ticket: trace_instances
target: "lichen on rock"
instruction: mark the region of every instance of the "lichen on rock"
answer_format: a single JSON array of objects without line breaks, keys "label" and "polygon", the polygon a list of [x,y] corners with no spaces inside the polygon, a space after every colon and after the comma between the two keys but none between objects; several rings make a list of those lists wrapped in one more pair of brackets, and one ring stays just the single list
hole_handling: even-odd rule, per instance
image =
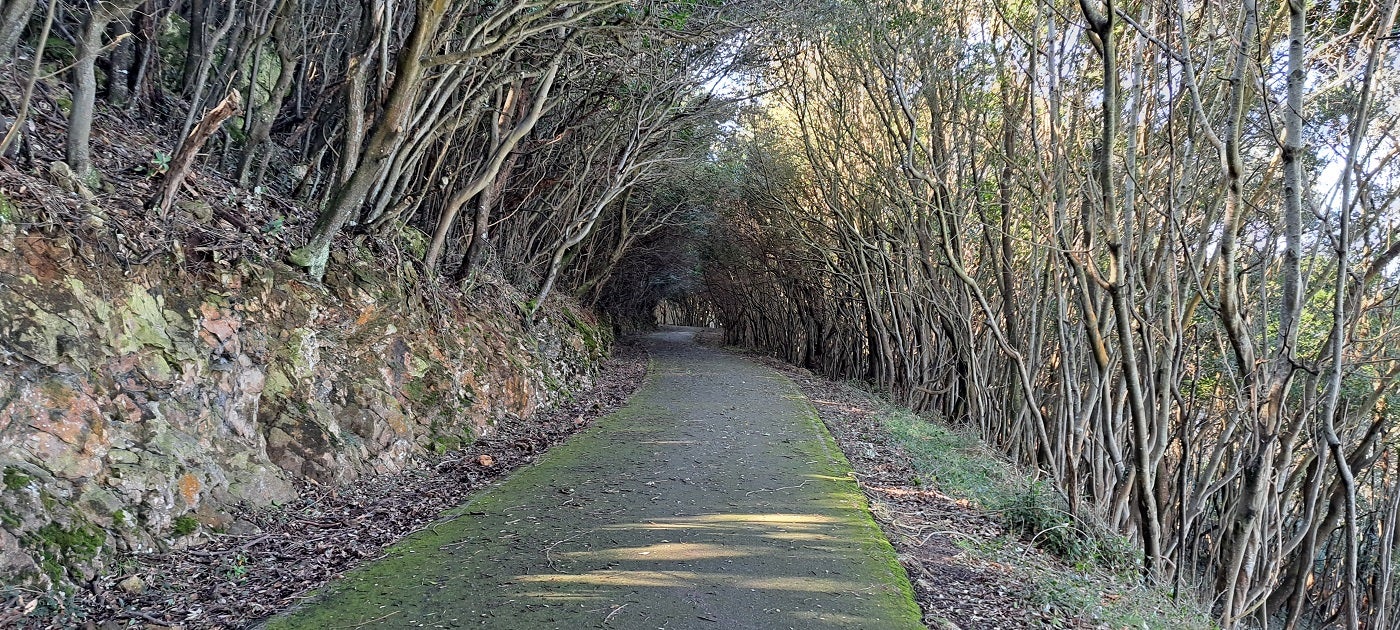
[{"label": "lichen on rock", "polygon": [[289,501],[302,480],[328,486],[351,482],[363,475],[401,471],[428,453],[463,445],[490,433],[499,419],[524,417],[586,385],[597,361],[607,352],[597,328],[573,312],[527,329],[511,319],[458,307],[431,311],[360,260],[341,265],[318,286],[289,271],[245,266],[199,277],[151,266],[124,273],[81,267],[63,240],[13,234],[0,252],[0,414],[0,582],[31,588],[71,588],[101,570],[113,553],[153,551],[194,542],[235,522],[230,515],[241,508]]}]

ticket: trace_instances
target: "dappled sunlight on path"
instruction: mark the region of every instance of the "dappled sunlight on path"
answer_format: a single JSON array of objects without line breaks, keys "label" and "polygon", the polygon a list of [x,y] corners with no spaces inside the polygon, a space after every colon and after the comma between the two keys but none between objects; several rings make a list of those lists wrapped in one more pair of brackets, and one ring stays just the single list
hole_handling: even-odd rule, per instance
[{"label": "dappled sunlight on path", "polygon": [[353,572],[315,602],[271,627],[390,626],[521,628],[920,628],[919,615],[903,572],[871,518],[846,464],[800,395],[784,377],[764,367],[690,342],[690,331],[672,330],[652,337],[654,365],[646,385],[625,408],[452,513],[443,521],[391,549],[386,559]]}]

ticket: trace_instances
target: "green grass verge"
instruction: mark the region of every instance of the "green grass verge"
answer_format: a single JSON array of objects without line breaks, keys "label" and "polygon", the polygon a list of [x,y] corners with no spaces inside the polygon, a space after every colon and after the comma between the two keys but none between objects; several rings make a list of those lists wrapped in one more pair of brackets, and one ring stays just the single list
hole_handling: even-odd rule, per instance
[{"label": "green grass verge", "polygon": [[[1127,538],[1107,529],[1100,524],[1070,517],[1059,494],[974,436],[883,402],[879,405],[881,426],[889,440],[909,457],[918,482],[995,514],[1010,533],[996,539],[969,542],[961,538],[957,543],[971,555],[1012,568],[1016,578],[1029,586],[1029,602],[1049,611],[1067,627],[1075,617],[1113,628],[1149,628],[1174,629],[1218,627],[1190,594],[1173,599],[1169,588],[1147,588],[1138,578],[1141,554]],[[1025,554],[1025,540],[1049,554]]]}]

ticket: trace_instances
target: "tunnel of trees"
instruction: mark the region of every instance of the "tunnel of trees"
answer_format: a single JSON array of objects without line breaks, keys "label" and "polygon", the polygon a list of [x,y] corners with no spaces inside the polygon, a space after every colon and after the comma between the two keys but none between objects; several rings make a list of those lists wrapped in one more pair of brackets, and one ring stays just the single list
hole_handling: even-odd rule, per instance
[{"label": "tunnel of trees", "polygon": [[320,279],[337,238],[398,240],[425,276],[468,285],[483,267],[534,296],[524,307],[531,312],[554,291],[566,287],[588,304],[639,322],[650,319],[651,308],[675,283],[642,283],[641,276],[682,278],[682,272],[651,272],[684,260],[659,251],[677,239],[660,237],[694,221],[710,194],[690,182],[702,179],[721,123],[734,118],[737,99],[717,97],[704,87],[755,64],[748,41],[760,37],[758,16],[770,15],[770,2],[704,2],[384,0],[3,0],[0,4],[0,56],[11,76],[0,105],[0,150],[12,166],[47,171],[60,161],[67,186],[93,190],[129,172],[103,172],[94,159],[94,122],[157,129],[164,145],[130,170],[144,170],[156,183],[143,203],[162,240],[178,241],[189,229],[170,217],[194,166],[218,173],[253,194],[274,193],[297,202],[285,225],[296,243],[286,257]]},{"label": "tunnel of trees", "polygon": [[720,323],[729,343],[763,350],[833,378],[863,380],[911,407],[964,427],[1040,472],[1078,529],[1118,531],[1132,541],[1144,578],[1209,603],[1222,626],[1400,628],[1393,557],[1400,530],[1399,391],[1400,63],[1395,0],[1205,2],[1200,0],[638,0],[0,0],[4,168],[60,171],[77,187],[101,187],[112,159],[94,154],[93,126],[146,125],[166,144],[147,160],[146,216],[167,243],[201,227],[179,224],[171,208],[193,170],[289,200],[287,259],[319,278],[347,240],[408,257],[424,281],[470,293],[487,273],[533,297],[520,307],[529,316],[552,294],[567,293],[623,324]]}]

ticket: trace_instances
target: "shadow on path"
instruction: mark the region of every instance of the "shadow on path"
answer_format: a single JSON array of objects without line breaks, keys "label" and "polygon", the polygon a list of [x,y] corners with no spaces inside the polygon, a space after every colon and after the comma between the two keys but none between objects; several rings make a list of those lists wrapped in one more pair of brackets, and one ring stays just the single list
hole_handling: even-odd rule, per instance
[{"label": "shadow on path", "polygon": [[627,406],[449,514],[441,522],[391,548],[385,558],[354,571],[289,616],[271,620],[269,628],[401,627],[534,629],[539,628],[736,629],[923,628],[904,572],[873,520],[844,459],[806,401],[787,379],[769,368],[693,343],[695,329],[667,328],[647,340],[654,360],[647,381]]}]

